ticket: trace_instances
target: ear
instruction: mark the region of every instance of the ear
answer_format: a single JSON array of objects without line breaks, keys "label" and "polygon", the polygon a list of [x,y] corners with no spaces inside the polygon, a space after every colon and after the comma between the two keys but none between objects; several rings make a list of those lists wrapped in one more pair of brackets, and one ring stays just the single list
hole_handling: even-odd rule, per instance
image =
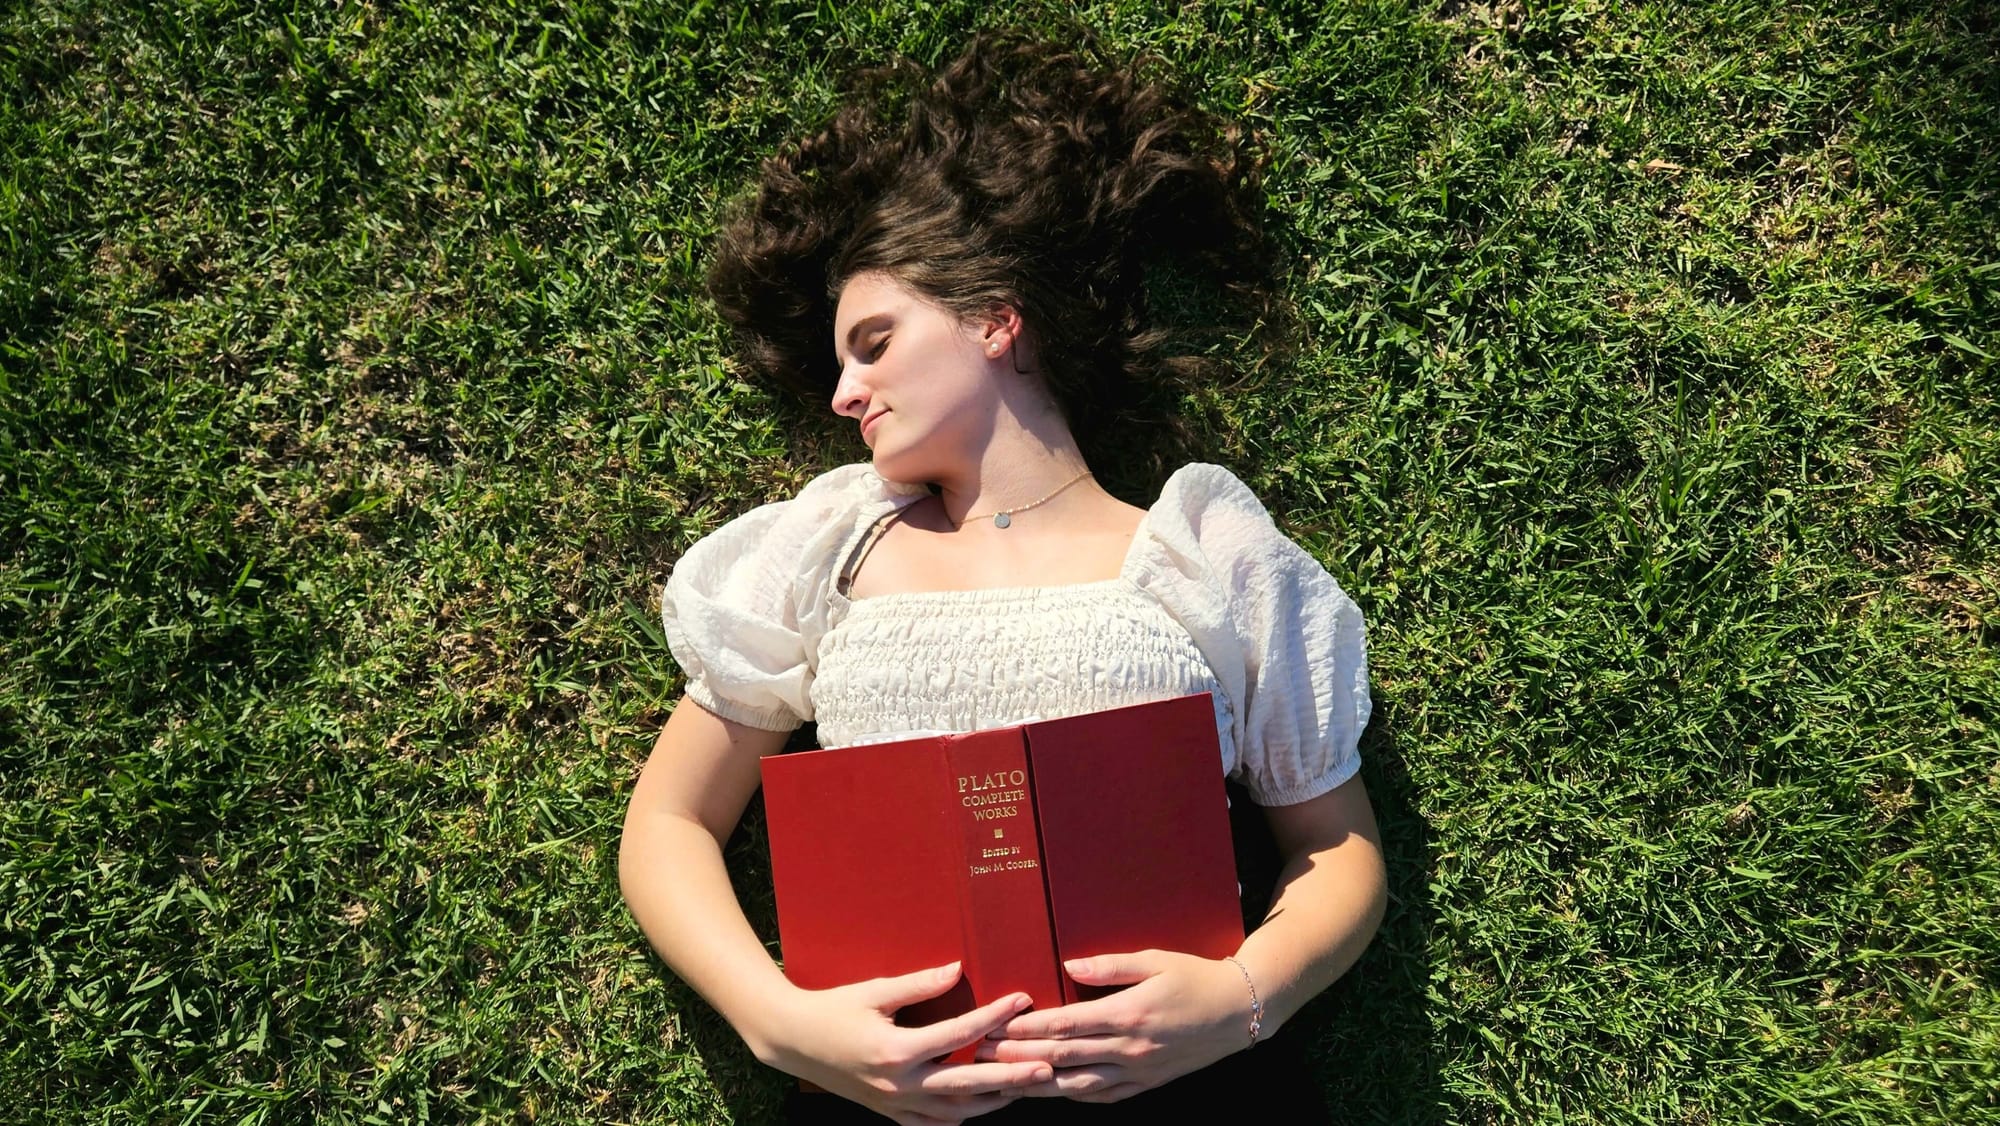
[{"label": "ear", "polygon": [[1023,330],[1023,322],[1018,310],[1009,305],[995,304],[979,322],[979,345],[987,358],[996,359],[1004,354],[1018,342]]}]

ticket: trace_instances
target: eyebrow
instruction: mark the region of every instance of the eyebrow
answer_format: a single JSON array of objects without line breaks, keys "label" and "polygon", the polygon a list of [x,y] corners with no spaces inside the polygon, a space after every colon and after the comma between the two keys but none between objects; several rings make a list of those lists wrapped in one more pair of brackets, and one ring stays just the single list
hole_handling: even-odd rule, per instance
[{"label": "eyebrow", "polygon": [[[846,335],[845,340],[848,351],[852,352],[856,340],[865,327],[876,321],[890,318],[891,314],[884,312],[877,312],[861,318],[851,325]],[[836,349],[834,358],[838,364],[840,351]]]}]

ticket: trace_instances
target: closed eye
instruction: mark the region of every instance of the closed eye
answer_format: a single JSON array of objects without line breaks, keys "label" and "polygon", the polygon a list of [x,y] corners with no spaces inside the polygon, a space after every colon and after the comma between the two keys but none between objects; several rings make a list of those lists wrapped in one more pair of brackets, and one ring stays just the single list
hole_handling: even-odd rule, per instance
[{"label": "closed eye", "polygon": [[879,359],[888,345],[890,337],[886,335],[874,344],[869,353],[869,360],[871,363]]}]

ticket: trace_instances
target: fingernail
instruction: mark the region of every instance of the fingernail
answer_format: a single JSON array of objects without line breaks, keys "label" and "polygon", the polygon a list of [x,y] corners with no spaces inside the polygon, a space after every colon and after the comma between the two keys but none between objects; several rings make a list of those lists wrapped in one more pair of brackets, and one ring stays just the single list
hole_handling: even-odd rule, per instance
[{"label": "fingernail", "polygon": [[1011,1006],[1016,1013],[1020,1012],[1028,1008],[1032,1003],[1032,998],[1024,994],[1016,997]]},{"label": "fingernail", "polygon": [[943,967],[939,972],[939,978],[943,981],[949,981],[956,977],[960,964],[960,962],[953,962]]},{"label": "fingernail", "polygon": [[1045,1067],[1043,1068],[1038,1068],[1031,1073],[1031,1080],[1038,1083],[1042,1082],[1046,1082],[1052,1078],[1052,1070]]},{"label": "fingernail", "polygon": [[1073,975],[1087,973],[1089,968],[1089,959],[1073,959],[1065,962],[1064,967],[1066,971]]}]

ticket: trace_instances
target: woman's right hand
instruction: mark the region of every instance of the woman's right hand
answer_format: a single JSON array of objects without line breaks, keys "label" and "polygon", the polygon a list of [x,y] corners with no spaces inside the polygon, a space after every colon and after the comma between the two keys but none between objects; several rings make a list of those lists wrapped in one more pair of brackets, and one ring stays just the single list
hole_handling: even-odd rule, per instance
[{"label": "woman's right hand", "polygon": [[931,1062],[962,1047],[976,1043],[1029,1006],[1027,994],[1012,994],[956,1017],[920,1027],[901,1027],[892,1020],[897,1009],[947,993],[960,977],[959,963],[825,990],[796,990],[774,1023],[774,1032],[756,1050],[761,1061],[869,1108],[904,1126],[951,1126],[1000,1108],[1020,1097],[1016,1090],[1048,1080],[1054,1072],[1046,1061],[991,1062],[962,1064]]}]

